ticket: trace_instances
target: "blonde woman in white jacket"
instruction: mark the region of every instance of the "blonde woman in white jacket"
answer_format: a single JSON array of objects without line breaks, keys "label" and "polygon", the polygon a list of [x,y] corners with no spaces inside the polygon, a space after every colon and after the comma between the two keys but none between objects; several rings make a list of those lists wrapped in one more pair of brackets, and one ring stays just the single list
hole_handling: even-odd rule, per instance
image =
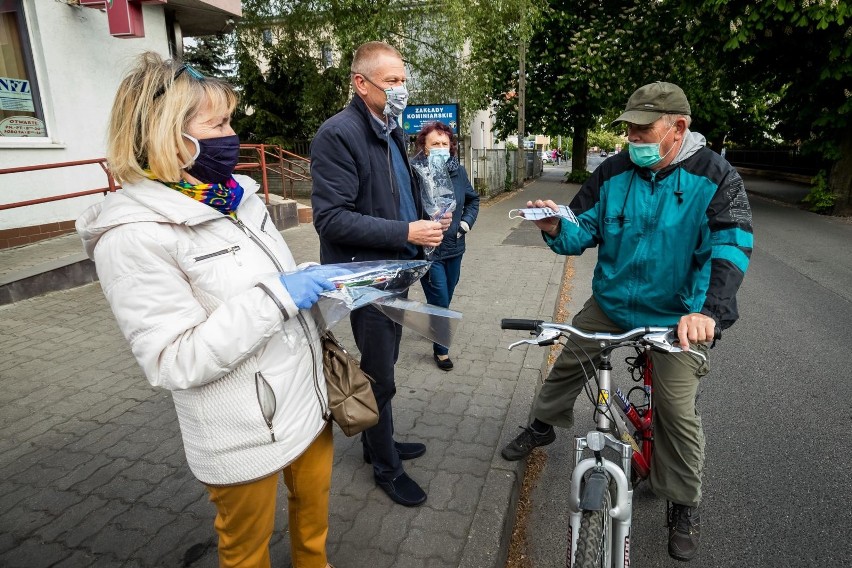
[{"label": "blonde woman in white jacket", "polygon": [[306,310],[331,286],[329,268],[313,267],[298,271],[284,239],[273,225],[253,179],[231,175],[238,160],[239,140],[229,123],[237,98],[232,88],[222,81],[206,78],[191,68],[146,52],[119,86],[110,119],[107,156],[111,170],[124,187],[84,213],[76,223],[88,255],[95,261],[101,285],[121,329],[151,385],[172,391],[188,463],[194,475],[205,485],[216,508],[220,566],[268,567],[279,474],[283,473],[288,488],[292,562],[295,568],[325,568],[328,507],[333,447],[317,327]]}]

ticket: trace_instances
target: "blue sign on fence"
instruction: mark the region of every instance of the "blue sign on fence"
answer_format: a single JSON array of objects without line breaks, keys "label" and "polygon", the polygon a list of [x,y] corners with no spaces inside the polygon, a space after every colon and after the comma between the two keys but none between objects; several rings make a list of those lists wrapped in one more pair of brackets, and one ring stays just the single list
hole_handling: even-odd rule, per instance
[{"label": "blue sign on fence", "polygon": [[408,105],[403,112],[402,119],[402,125],[406,134],[415,135],[427,124],[431,122],[439,121],[449,126],[456,135],[459,131],[458,116],[458,104],[443,104],[439,105]]}]

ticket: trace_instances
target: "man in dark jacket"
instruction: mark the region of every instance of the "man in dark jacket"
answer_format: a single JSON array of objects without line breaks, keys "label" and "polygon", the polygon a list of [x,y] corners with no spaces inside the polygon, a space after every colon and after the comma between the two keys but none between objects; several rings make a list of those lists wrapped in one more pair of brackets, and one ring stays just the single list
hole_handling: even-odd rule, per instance
[{"label": "man in dark jacket", "polygon": [[[736,295],[748,266],[753,244],[751,211],[741,176],[730,164],[706,147],[703,135],[689,131],[691,110],[683,90],[670,83],[657,82],[641,87],[629,98],[625,112],[616,121],[627,122],[629,150],[603,161],[569,205],[578,222],[551,217],[535,222],[549,247],[559,254],[576,255],[596,245],[598,252],[591,297],[573,320],[574,326],[587,331],[617,333],[644,326],[676,326],[681,347],[698,353],[651,353],[654,371],[654,450],[649,480],[655,493],[669,502],[669,555],[681,561],[691,560],[698,551],[700,522],[698,512],[704,456],[704,437],[695,401],[700,378],[708,372],[706,342],[713,340],[715,328],[726,329],[738,319]],[[587,377],[568,348],[562,352],[534,401],[531,425],[502,450],[507,460],[523,459],[535,447],[549,444],[556,438],[553,426],[572,427],[573,405]],[[593,342],[578,342],[597,361],[601,347]],[[527,206],[558,208],[552,200],[531,202]]]},{"label": "man in dark jacket", "polygon": [[[352,84],[356,94],[348,107],[325,122],[318,131],[311,145],[312,203],[314,224],[320,238],[321,263],[332,263],[419,258],[424,246],[438,246],[449,223],[424,220],[420,195],[406,155],[402,134],[396,120],[406,106],[407,98],[405,67],[400,52],[383,42],[369,42],[357,48],[351,68]],[[356,343],[361,353],[361,368],[375,379],[373,387],[380,413],[379,423],[362,435],[365,462],[372,463],[376,483],[396,502],[406,506],[418,506],[426,500],[426,493],[404,471],[401,461],[421,456],[427,450],[423,444],[395,442],[391,401],[395,393],[394,367],[399,353],[402,328],[371,305],[352,312],[350,319]]]}]

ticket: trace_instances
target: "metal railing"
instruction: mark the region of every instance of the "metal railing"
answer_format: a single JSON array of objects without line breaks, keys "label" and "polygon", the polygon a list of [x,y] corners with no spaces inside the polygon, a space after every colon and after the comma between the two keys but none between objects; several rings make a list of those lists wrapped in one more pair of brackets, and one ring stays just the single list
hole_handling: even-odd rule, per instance
[{"label": "metal railing", "polygon": [[121,188],[115,181],[108,168],[105,157],[95,159],[83,160],[46,164],[0,169],[0,175],[44,170],[60,168],[98,164],[106,175],[107,179],[107,187],[100,188],[22,201],[3,204],[0,204],[0,210],[5,210],[32,205],[57,201],[96,194],[100,193],[105,195],[109,192],[113,192]]},{"label": "metal railing", "polygon": [[[471,182],[480,195],[491,197],[503,192],[510,190],[518,185],[516,164],[518,151],[514,150],[496,149],[471,149],[471,168],[470,172]],[[524,179],[540,177],[542,173],[542,165],[540,151],[524,150],[525,162]]]},{"label": "metal railing", "polygon": [[[265,203],[269,204],[269,174],[278,175],[282,181],[282,192],[286,194],[284,184],[289,182],[290,196],[294,193],[293,184],[298,181],[310,181],[310,160],[273,145],[255,144],[241,145],[242,152],[240,161],[235,169],[239,171],[251,172],[256,171],[262,176],[260,181],[264,195]],[[105,194],[121,189],[121,185],[116,182],[110,172],[105,158],[92,159],[34,165],[0,169],[0,175],[40,171],[61,168],[91,165],[98,164],[107,177],[107,186],[98,188],[15,202],[0,204],[0,211],[98,194]]]},{"label": "metal railing", "polygon": [[828,169],[831,164],[821,156],[812,154],[804,155],[796,148],[783,148],[761,149],[746,148],[744,149],[727,149],[725,158],[734,166],[777,172],[786,172],[809,176],[814,176],[822,169]]},{"label": "metal railing", "polygon": [[264,191],[266,202],[269,203],[270,175],[281,178],[282,197],[295,197],[295,182],[310,182],[310,160],[275,145],[257,144],[240,144],[241,154],[236,170],[248,173],[254,172],[261,177],[259,181]]}]

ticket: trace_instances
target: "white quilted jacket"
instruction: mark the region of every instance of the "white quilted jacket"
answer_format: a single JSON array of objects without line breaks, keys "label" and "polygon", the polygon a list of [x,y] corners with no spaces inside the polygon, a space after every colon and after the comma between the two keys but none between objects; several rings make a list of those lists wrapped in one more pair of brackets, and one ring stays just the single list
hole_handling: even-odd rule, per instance
[{"label": "white quilted jacket", "polygon": [[308,311],[299,312],[277,273],[296,269],[292,255],[256,193],[258,184],[246,176],[235,176],[246,191],[237,211],[238,222],[209,207],[155,181],[145,180],[108,195],[103,202],[88,209],[75,223],[87,253],[95,262],[101,286],[122,331],[151,385],[171,389],[190,469],[201,482],[213,485],[235,484],[258,479],[283,468],[301,454],[324,428],[327,402],[318,332]]}]

